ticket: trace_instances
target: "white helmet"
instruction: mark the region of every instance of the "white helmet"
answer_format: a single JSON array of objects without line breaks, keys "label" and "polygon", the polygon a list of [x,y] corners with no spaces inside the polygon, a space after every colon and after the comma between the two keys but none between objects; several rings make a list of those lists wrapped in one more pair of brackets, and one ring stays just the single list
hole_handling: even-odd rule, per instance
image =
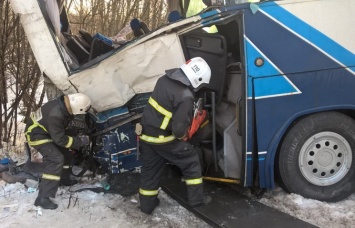
[{"label": "white helmet", "polygon": [[74,94],[69,94],[68,96],[70,105],[73,115],[82,114],[86,114],[86,112],[90,109],[91,105],[91,101],[89,97],[86,95],[81,93],[78,93]]},{"label": "white helmet", "polygon": [[200,57],[196,57],[189,60],[184,64],[180,67],[189,80],[193,88],[198,89],[199,89],[202,84],[208,84],[210,80],[211,76],[211,70],[205,60]]}]

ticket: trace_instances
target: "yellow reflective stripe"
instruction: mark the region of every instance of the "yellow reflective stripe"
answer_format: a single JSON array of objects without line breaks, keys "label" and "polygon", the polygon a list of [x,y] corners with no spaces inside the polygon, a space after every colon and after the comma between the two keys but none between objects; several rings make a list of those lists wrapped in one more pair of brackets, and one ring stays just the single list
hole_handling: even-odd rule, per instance
[{"label": "yellow reflective stripe", "polygon": [[41,140],[31,141],[30,138],[29,134],[34,128],[38,127],[42,128],[45,132],[48,132],[45,127],[37,122],[33,117],[33,115],[30,116],[30,117],[33,122],[33,124],[29,127],[25,133],[27,141],[30,146],[36,146],[50,142],[54,141],[50,139],[45,139]]},{"label": "yellow reflective stripe", "polygon": [[165,116],[161,125],[160,128],[161,129],[165,130],[169,123],[170,120],[171,119]]},{"label": "yellow reflective stripe", "polygon": [[47,131],[47,130],[44,126],[40,124],[34,119],[32,115],[31,114],[31,118],[34,124],[35,125],[37,125],[34,127],[38,126],[42,128],[46,133]]},{"label": "yellow reflective stripe", "polygon": [[69,169],[71,167],[69,166],[63,166],[63,169]]},{"label": "yellow reflective stripe", "polygon": [[158,195],[158,190],[144,190],[140,188],[139,191],[140,194],[142,195],[149,196],[153,196]]},{"label": "yellow reflective stripe", "polygon": [[165,143],[173,141],[176,137],[172,135],[170,136],[165,137],[163,136],[159,136],[158,138],[156,137],[148,136],[143,134],[143,135],[140,136],[140,139],[147,142],[156,143]]},{"label": "yellow reflective stripe", "polygon": [[29,136],[27,141],[30,146],[36,146],[47,143],[52,142],[54,141],[50,139],[37,140],[35,141],[30,141],[29,138]]},{"label": "yellow reflective stripe", "polygon": [[42,179],[52,180],[59,181],[60,180],[60,176],[53,175],[49,174],[42,174]]},{"label": "yellow reflective stripe", "polygon": [[149,99],[149,103],[159,112],[165,116],[169,118],[173,117],[172,116],[172,113],[167,110],[161,106],[151,97]]},{"label": "yellow reflective stripe", "polygon": [[65,147],[68,148],[70,148],[72,146],[73,142],[73,138],[69,136],[68,137],[68,142]]},{"label": "yellow reflective stripe", "polygon": [[165,130],[168,125],[169,122],[172,117],[172,113],[167,110],[161,106],[151,97],[150,97],[148,102],[152,107],[160,113],[165,116],[163,121],[160,127],[161,129]]},{"label": "yellow reflective stripe", "polygon": [[202,184],[203,182],[202,178],[197,178],[195,179],[186,179],[185,181],[187,186],[188,185],[193,185]]}]

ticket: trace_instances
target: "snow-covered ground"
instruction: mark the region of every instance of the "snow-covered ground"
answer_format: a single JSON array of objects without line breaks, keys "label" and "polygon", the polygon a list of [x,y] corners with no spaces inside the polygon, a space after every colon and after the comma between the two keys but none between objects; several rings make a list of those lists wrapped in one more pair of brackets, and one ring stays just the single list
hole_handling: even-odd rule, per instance
[{"label": "snow-covered ground", "polygon": [[296,194],[289,194],[284,191],[279,187],[271,191],[267,192],[260,201],[262,203],[298,218],[305,221],[322,228],[355,228],[355,194],[353,194],[346,199],[339,202],[333,203],[328,203],[310,199],[308,199]]},{"label": "snow-covered ground", "polygon": [[0,181],[0,207],[6,205],[18,205],[17,211],[11,211],[10,207],[6,208],[2,213],[0,210],[0,227],[11,227],[15,228],[20,227],[34,227],[38,228],[57,227],[81,227],[85,228],[94,227],[103,227],[107,228],[154,227],[162,228],[169,227],[179,228],[192,227],[206,228],[210,226],[198,218],[181,206],[174,200],[161,191],[159,195],[161,203],[151,216],[145,215],[139,211],[138,207],[137,194],[127,198],[117,194],[111,194],[95,193],[91,191],[87,191],[71,193],[69,187],[60,187],[57,196],[54,200],[60,206],[55,210],[44,210],[38,211],[33,204],[38,192],[28,193],[25,186],[19,183],[13,184],[7,184],[3,181]]},{"label": "snow-covered ground", "polygon": [[[57,196],[54,200],[60,206],[55,210],[44,210],[38,211],[33,202],[37,196],[37,192],[32,193],[28,193],[26,187],[22,183],[9,184],[0,179],[0,223],[0,227],[34,227],[38,228],[45,227],[104,227],[108,228],[113,227],[127,228],[132,227],[164,227],[183,228],[187,227],[206,228],[210,226],[200,219],[195,216],[184,208],[162,191],[160,191],[159,196],[161,202],[151,216],[145,215],[139,211],[138,207],[137,194],[127,198],[117,194],[106,194],[87,191],[72,193],[70,187],[60,187]],[[265,204],[320,227],[325,228],[336,228],[355,227],[355,193],[347,199],[337,203],[325,203],[314,200],[306,199],[298,195],[285,193],[281,188],[277,188],[273,191],[267,192],[260,201]],[[98,184],[100,180],[96,179],[82,178],[80,183],[93,184]],[[3,208],[1,206],[14,205],[14,208],[10,206]],[[271,228],[273,224],[269,224]]]}]

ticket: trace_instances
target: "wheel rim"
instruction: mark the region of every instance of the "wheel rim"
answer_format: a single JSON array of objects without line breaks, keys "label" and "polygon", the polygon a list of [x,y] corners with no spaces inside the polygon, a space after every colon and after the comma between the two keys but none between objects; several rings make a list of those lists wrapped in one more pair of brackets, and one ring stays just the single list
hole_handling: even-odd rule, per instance
[{"label": "wheel rim", "polygon": [[350,146],[346,139],[337,133],[331,132],[322,132],[312,136],[306,141],[301,149],[299,156],[299,167],[304,177],[313,184],[320,186],[326,186],[334,184],[340,181],[349,171],[352,161],[352,151]]}]

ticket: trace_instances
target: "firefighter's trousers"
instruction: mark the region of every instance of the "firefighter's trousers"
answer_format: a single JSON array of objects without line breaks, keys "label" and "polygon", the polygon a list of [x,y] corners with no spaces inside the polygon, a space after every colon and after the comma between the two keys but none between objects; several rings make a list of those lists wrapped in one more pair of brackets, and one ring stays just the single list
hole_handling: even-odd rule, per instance
[{"label": "firefighter's trousers", "polygon": [[50,197],[54,198],[58,189],[61,179],[65,179],[69,178],[71,171],[70,167],[73,157],[72,153],[66,148],[60,147],[53,143],[48,143],[33,147],[40,152],[43,157],[43,163],[32,163],[31,166],[37,166],[34,168],[38,171],[40,179],[39,190],[38,196],[43,197]]},{"label": "firefighter's trousers", "polygon": [[203,203],[204,199],[204,191],[202,181],[201,167],[198,156],[194,147],[187,142],[179,140],[175,140],[165,144],[149,144],[141,141],[141,155],[142,163],[140,187],[140,207],[141,211],[150,214],[154,209],[156,205],[160,180],[165,170],[165,164],[168,162],[180,168],[184,177],[187,186],[188,200],[189,204],[194,205]]}]

